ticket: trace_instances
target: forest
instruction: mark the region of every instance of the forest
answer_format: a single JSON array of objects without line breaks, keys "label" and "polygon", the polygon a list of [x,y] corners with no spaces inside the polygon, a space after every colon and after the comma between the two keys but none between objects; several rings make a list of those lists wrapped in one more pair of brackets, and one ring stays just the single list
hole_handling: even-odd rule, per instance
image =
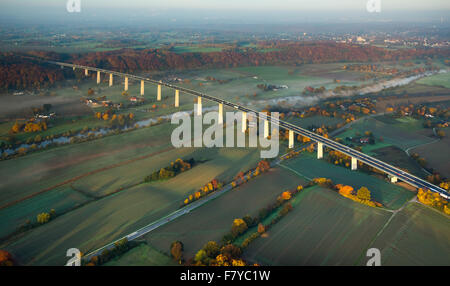
[{"label": "forest", "polygon": [[58,60],[119,71],[132,73],[138,71],[158,71],[203,68],[224,68],[281,64],[282,65],[297,65],[319,63],[346,62],[371,62],[409,60],[450,56],[450,49],[415,49],[389,50],[377,47],[334,43],[330,42],[302,43],[297,42],[270,42],[263,45],[276,51],[262,52],[252,49],[228,49],[214,52],[196,53],[191,52],[179,54],[172,52],[168,49],[123,49],[111,51],[76,54],[60,54],[53,52],[29,52],[25,54],[0,53],[0,88],[4,90],[40,88],[46,87],[66,78],[73,78],[75,74],[71,71],[21,56]]}]

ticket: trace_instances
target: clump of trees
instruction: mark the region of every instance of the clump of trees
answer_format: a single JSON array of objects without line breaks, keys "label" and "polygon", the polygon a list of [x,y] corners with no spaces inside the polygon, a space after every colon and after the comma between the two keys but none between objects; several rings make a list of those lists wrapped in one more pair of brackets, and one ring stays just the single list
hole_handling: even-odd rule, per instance
[{"label": "clump of trees", "polygon": [[217,179],[213,179],[202,187],[201,189],[190,195],[183,201],[184,205],[186,205],[207,195],[210,193],[222,188],[223,184],[218,181]]},{"label": "clump of trees", "polygon": [[170,251],[172,258],[180,264],[183,262],[183,256],[184,246],[182,242],[180,241],[175,241],[171,244],[170,249]]},{"label": "clump of trees", "polygon": [[36,120],[35,118],[31,118],[31,119],[24,123],[20,123],[16,121],[14,125],[10,128],[9,134],[15,134],[23,132],[29,133],[32,132],[39,132],[45,130],[47,130],[47,124],[46,120]]},{"label": "clump of trees", "polygon": [[241,248],[233,244],[227,244],[221,247],[220,247],[218,243],[214,241],[208,241],[196,254],[192,263],[193,265],[200,266],[246,266],[246,262],[241,258],[242,252]]},{"label": "clump of trees", "polygon": [[112,109],[108,109],[105,113],[97,112],[96,111],[95,116],[96,118],[101,120],[108,121],[109,126],[112,128],[116,128],[128,126],[133,126],[135,122],[135,116],[133,113],[123,114],[118,114],[120,115],[115,114],[113,110]]},{"label": "clump of trees", "polygon": [[420,202],[424,204],[432,207],[448,215],[450,215],[450,207],[447,200],[438,194],[439,193],[432,192],[429,190],[424,190],[420,187],[418,191],[417,197]]},{"label": "clump of trees", "polygon": [[144,178],[144,182],[148,182],[161,180],[168,179],[174,177],[182,172],[186,171],[192,168],[192,167],[195,163],[195,159],[193,158],[190,159],[186,161],[186,162],[179,158],[174,161],[176,162],[171,162],[169,166],[166,167],[154,172],[150,175]]},{"label": "clump of trees", "polygon": [[0,266],[14,266],[14,261],[11,254],[5,250],[0,250]]},{"label": "clump of trees", "polygon": [[134,242],[130,241],[129,242],[127,238],[124,238],[120,240],[116,242],[115,242],[112,248],[103,250],[100,255],[94,256],[92,257],[89,262],[86,263],[85,266],[98,266],[104,264],[109,261],[116,257],[125,253],[131,249],[139,244],[139,243]]},{"label": "clump of trees", "polygon": [[56,213],[56,212],[53,208],[49,213],[45,212],[41,213],[36,216],[37,223],[42,224],[44,224],[50,221],[51,219],[55,217]]},{"label": "clump of trees", "polygon": [[371,193],[369,189],[365,187],[362,187],[355,192],[354,188],[352,187],[347,185],[337,184],[334,188],[338,190],[339,194],[354,201],[373,207],[382,207],[382,204],[373,200],[372,196],[371,198]]}]

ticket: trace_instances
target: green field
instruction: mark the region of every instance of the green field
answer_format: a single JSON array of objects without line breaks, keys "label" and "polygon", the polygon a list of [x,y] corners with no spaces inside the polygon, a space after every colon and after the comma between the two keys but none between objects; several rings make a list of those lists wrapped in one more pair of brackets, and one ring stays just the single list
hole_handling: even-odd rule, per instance
[{"label": "green field", "polygon": [[172,147],[170,140],[171,125],[166,123],[161,125],[137,130],[92,141],[62,146],[57,148],[29,154],[23,157],[13,159],[0,162],[0,204],[4,205],[15,201],[81,175],[101,169],[125,161],[145,155],[164,151]]},{"label": "green field", "polygon": [[336,192],[320,187],[306,189],[295,197],[296,202],[293,210],[269,230],[266,237],[260,237],[250,244],[243,254],[245,259],[265,265],[293,265],[297,266],[308,265],[354,265],[359,257],[367,248],[371,240],[376,234],[378,230],[388,219],[390,214],[384,210],[373,208],[359,204],[341,196]]},{"label": "green field", "polygon": [[[411,150],[410,149],[410,153],[418,153],[422,157],[426,159],[428,166],[429,166],[436,170],[444,176],[450,179],[450,160],[447,159],[450,158],[450,136],[449,138],[450,129],[447,128],[443,130],[446,132],[447,136],[440,140],[430,144],[419,146]],[[438,152],[435,150],[439,150]]]},{"label": "green field", "polygon": [[317,115],[318,116],[314,116],[303,118],[294,117],[285,119],[288,122],[294,124],[303,128],[307,128],[311,126],[314,126],[319,127],[323,125],[328,126],[333,126],[339,123],[342,123],[344,120],[340,118]]},{"label": "green field", "polygon": [[426,206],[416,203],[411,203],[396,215],[371,246],[381,250],[381,265],[401,265],[430,266],[437,265],[448,266],[450,263],[450,230],[449,217]]},{"label": "green field", "polygon": [[214,52],[218,52],[222,51],[222,48],[215,47],[211,47],[193,46],[175,46],[172,51],[179,54],[186,53],[203,53]]},{"label": "green field", "polygon": [[423,78],[418,80],[417,83],[425,85],[434,86],[438,86],[448,88],[450,88],[450,75],[447,71],[446,73],[442,73]]},{"label": "green field", "polygon": [[104,264],[104,266],[174,266],[179,265],[172,260],[168,255],[163,254],[153,247],[147,244],[143,243],[120,256]]},{"label": "green field", "polygon": [[[176,210],[185,198],[214,178],[224,181],[229,181],[240,171],[245,171],[255,166],[260,159],[260,151],[256,148],[188,148],[174,149],[170,142],[171,130],[176,127],[168,123],[78,144],[68,145],[50,150],[35,153],[22,157],[0,162],[2,180],[0,194],[2,205],[14,203],[0,211],[5,219],[1,234],[5,235],[12,232],[27,219],[35,220],[37,214],[54,208],[60,214],[90,200],[88,204],[64,214],[46,224],[31,230],[13,242],[7,242],[0,247],[10,249],[22,264],[55,265],[63,264],[65,258],[60,254],[71,245],[76,245],[85,253],[132,232]],[[167,181],[140,184],[145,176],[179,158],[193,158],[201,162],[193,168]],[[49,190],[27,199],[23,199],[46,189]]]},{"label": "green field", "polygon": [[[392,145],[394,145],[404,150],[411,147],[432,142],[434,138],[424,135],[423,128],[420,120],[412,119],[396,119],[387,114],[386,116],[365,118],[355,123],[344,132],[335,136],[344,139],[347,137],[356,137],[358,132],[362,137],[366,131],[371,131],[376,139],[376,145],[365,145],[362,150],[366,153],[371,154],[371,150]],[[384,139],[381,143],[379,139],[381,137]]]},{"label": "green field", "polygon": [[291,172],[280,168],[274,168],[268,172],[231,191],[191,212],[187,215],[183,216],[172,222],[152,232],[145,236],[146,240],[152,245],[165,252],[169,250],[171,243],[176,240],[182,241],[185,249],[185,258],[193,257],[198,250],[208,241],[213,240],[219,242],[224,235],[231,230],[231,226],[234,219],[242,217],[248,214],[255,217],[261,209],[274,202],[279,195],[285,190],[294,188],[300,184],[305,184],[305,180]]},{"label": "green field", "polygon": [[318,177],[323,177],[331,179],[336,184],[343,184],[352,186],[356,190],[363,186],[367,187],[371,192],[372,197],[377,201],[381,203],[386,207],[390,209],[396,209],[402,206],[407,201],[415,195],[414,193],[376,177],[362,172],[352,171],[348,168],[334,165],[324,160],[316,160],[316,154],[303,153],[297,158],[288,160],[280,164],[295,172],[310,179]]},{"label": "green field", "polygon": [[48,212],[52,209],[56,210],[56,214],[60,214],[65,212],[92,199],[80,193],[74,191],[68,186],[62,186],[36,197],[31,198],[8,208],[0,210],[0,216],[3,220],[0,220],[0,237],[3,237],[9,234],[22,225],[28,220],[33,223],[36,222],[36,215],[43,212]]}]

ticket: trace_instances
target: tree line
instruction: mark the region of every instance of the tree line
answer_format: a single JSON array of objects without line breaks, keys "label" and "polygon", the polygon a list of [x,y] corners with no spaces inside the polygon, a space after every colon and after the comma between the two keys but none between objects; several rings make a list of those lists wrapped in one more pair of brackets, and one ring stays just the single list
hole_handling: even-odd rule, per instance
[{"label": "tree line", "polygon": [[[421,59],[433,57],[446,57],[450,56],[450,51],[443,49],[415,49],[389,50],[372,46],[360,46],[345,44],[339,44],[330,42],[304,43],[293,42],[283,43],[271,43],[277,50],[266,52],[255,50],[248,50],[232,49],[214,52],[200,53],[188,53],[178,54],[167,49],[123,49],[111,51],[64,55],[51,52],[30,52],[26,54],[46,59],[59,60],[124,72],[203,68],[226,68],[242,66],[254,66],[278,64],[296,65],[317,63],[350,62],[397,61],[402,60]],[[14,53],[0,53],[0,75],[1,89],[16,89],[43,88],[65,78],[81,78],[82,71],[78,71],[75,75],[71,70],[37,62]]]}]

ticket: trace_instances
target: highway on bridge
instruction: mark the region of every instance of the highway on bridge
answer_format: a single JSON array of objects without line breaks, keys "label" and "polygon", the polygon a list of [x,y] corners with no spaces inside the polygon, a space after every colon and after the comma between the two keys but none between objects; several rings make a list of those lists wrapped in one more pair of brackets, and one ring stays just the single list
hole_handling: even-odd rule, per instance
[{"label": "highway on bridge", "polygon": [[[310,131],[281,120],[275,120],[269,115],[260,114],[259,117],[267,120],[283,129],[292,130],[293,132],[310,138],[314,141],[319,142],[330,148],[338,151],[356,159],[368,165],[378,169],[411,185],[418,188],[428,189],[432,191],[440,194],[449,199],[449,195],[447,191],[425,180],[412,175],[398,168],[344,145]],[[46,61],[63,67],[83,69],[109,74],[111,74],[122,77],[127,77],[131,79],[140,80],[154,84],[159,85],[203,98],[213,102],[220,103],[229,107],[248,113],[252,112],[258,115],[258,112],[237,104],[189,89],[139,76],[97,68],[74,64],[60,62]]]},{"label": "highway on bridge", "polygon": [[[210,101],[218,103],[243,112],[258,114],[260,119],[269,121],[280,128],[285,129],[309,138],[330,148],[336,150],[384,172],[418,188],[428,189],[434,192],[438,193],[446,198],[450,198],[448,192],[441,188],[424,180],[410,174],[398,168],[356,150],[310,131],[281,120],[273,118],[269,115],[261,113],[237,104],[189,89],[139,76],[135,75],[68,63],[49,61],[44,61],[64,67],[83,69],[117,76],[152,83],[150,84],[160,85],[192,95],[200,97]],[[153,230],[183,215],[230,190],[232,186],[228,185],[222,189],[201,200],[192,203],[122,238],[126,238],[130,241],[136,239]],[[102,250],[113,248],[115,243],[113,242],[86,255],[84,259],[90,259],[90,257],[100,254]]]}]

